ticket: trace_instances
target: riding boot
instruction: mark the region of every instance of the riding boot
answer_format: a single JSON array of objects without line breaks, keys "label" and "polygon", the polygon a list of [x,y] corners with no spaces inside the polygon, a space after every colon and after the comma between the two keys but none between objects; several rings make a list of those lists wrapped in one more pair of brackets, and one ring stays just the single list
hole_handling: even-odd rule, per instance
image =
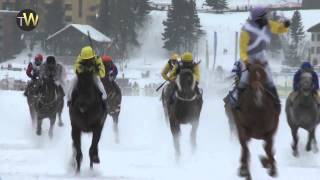
[{"label": "riding boot", "polygon": [[234,90],[229,93],[230,100],[232,108],[237,109],[235,110],[240,110],[240,103],[239,98],[242,92],[244,92],[245,88],[236,87]]},{"label": "riding boot", "polygon": [[268,87],[268,90],[270,94],[271,94],[274,99],[276,107],[277,112],[279,112],[280,114],[281,108],[281,104],[279,96],[277,92],[277,90],[275,86],[271,87]]}]

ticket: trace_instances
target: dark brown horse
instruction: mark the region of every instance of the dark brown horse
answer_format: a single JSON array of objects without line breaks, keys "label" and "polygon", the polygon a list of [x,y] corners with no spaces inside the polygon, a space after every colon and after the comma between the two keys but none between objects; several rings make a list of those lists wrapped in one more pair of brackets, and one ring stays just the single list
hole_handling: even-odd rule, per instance
[{"label": "dark brown horse", "polygon": [[[175,149],[176,155],[178,161],[181,154],[180,147],[180,136],[181,130],[180,128],[181,124],[191,124],[192,126],[190,137],[192,149],[193,151],[196,150],[196,145],[197,145],[196,141],[198,125],[199,125],[199,120],[202,107],[202,97],[196,91],[196,81],[193,74],[191,70],[187,69],[182,69],[178,75],[176,81],[177,90],[174,93],[174,98],[173,102],[168,103],[168,109],[169,121]],[[168,97],[172,96],[172,92]]]},{"label": "dark brown horse", "polygon": [[239,97],[240,109],[232,109],[232,112],[235,122],[237,128],[238,136],[242,149],[241,161],[241,165],[239,171],[239,175],[246,178],[247,180],[251,180],[251,174],[249,170],[249,151],[247,143],[251,138],[258,139],[266,141],[265,142],[264,148],[267,156],[260,158],[262,164],[264,168],[268,169],[269,175],[273,177],[277,175],[276,162],[274,158],[273,145],[273,138],[278,126],[280,112],[277,111],[275,101],[272,95],[266,88],[266,81],[267,76],[264,70],[264,65],[260,63],[252,64],[249,70],[249,86],[245,90]]},{"label": "dark brown horse", "polygon": [[103,78],[102,81],[106,91],[107,95],[107,104],[108,114],[112,117],[113,121],[113,129],[115,136],[115,142],[118,143],[120,142],[119,135],[119,129],[118,125],[119,121],[119,116],[121,108],[122,95],[121,90],[116,82],[112,79],[108,78],[108,76],[105,77],[107,78]]},{"label": "dark brown horse", "polygon": [[35,105],[36,107],[36,102],[39,96],[39,81],[38,79],[34,79],[36,80],[31,81],[26,88],[26,91],[25,96],[27,97],[27,101],[29,108],[31,118],[32,122],[32,126],[34,127],[36,126],[37,118],[36,114],[36,110]]}]

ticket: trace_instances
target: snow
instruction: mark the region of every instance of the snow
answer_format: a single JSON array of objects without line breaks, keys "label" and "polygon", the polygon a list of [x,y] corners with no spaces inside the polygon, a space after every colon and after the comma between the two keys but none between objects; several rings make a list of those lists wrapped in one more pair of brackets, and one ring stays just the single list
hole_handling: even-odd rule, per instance
[{"label": "snow", "polygon": [[[114,180],[177,179],[193,180],[197,179],[206,180],[213,179],[236,180],[241,178],[237,177],[237,169],[239,165],[240,147],[236,139],[231,140],[228,130],[227,118],[224,113],[222,97],[214,95],[209,97],[210,91],[205,91],[205,99],[198,132],[198,148],[196,153],[192,154],[189,145],[189,136],[190,126],[183,126],[181,142],[182,148],[182,156],[180,164],[175,163],[174,152],[170,130],[163,117],[163,112],[159,98],[135,97],[124,97],[120,117],[120,144],[115,144],[112,129],[112,122],[110,118],[107,119],[99,146],[101,165],[94,166],[94,170],[90,172],[88,152],[91,141],[91,135],[82,135],[82,149],[84,157],[80,175],[75,175],[70,166],[71,150],[71,131],[67,107],[65,109],[63,115],[64,127],[54,127],[54,137],[51,141],[47,136],[49,123],[46,119],[43,124],[43,136],[37,137],[32,128],[26,101],[21,92],[5,91],[0,91],[0,105],[2,112],[6,112],[2,117],[2,124],[0,128],[0,176],[3,180],[64,179],[110,179]],[[319,176],[320,157],[313,153],[306,153],[304,150],[307,134],[300,131],[300,158],[294,158],[291,154],[291,135],[283,113],[282,112],[279,129],[275,139],[276,158],[279,172],[278,180],[305,180],[317,180]],[[264,154],[261,142],[253,140],[250,144],[251,158],[251,170],[253,179],[266,180],[270,178],[260,164],[258,156]]]},{"label": "snow", "polygon": [[71,27],[73,27],[80,31],[82,33],[87,36],[89,32],[92,39],[98,42],[111,42],[111,39],[109,38],[105,35],[100,32],[91,26],[90,25],[76,24],[70,24],[55,33],[49,36],[47,39],[48,40],[52,38],[63,31]]}]

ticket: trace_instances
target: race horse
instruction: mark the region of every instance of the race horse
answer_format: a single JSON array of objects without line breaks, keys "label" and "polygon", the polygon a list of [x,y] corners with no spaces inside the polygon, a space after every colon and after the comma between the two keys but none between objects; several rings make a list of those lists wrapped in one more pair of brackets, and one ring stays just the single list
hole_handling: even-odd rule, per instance
[{"label": "race horse", "polygon": [[174,89],[176,85],[174,82],[171,82],[165,86],[164,87],[162,91],[161,98],[162,105],[164,110],[165,119],[167,124],[169,124],[169,117],[168,110],[169,112],[168,108],[169,108],[168,104],[170,100],[170,94],[173,94],[170,92],[174,91]]},{"label": "race horse", "polygon": [[115,136],[115,142],[118,143],[120,142],[119,135],[119,126],[118,128],[119,116],[121,107],[122,95],[121,90],[118,85],[115,81],[110,79],[107,77],[102,79],[103,84],[105,88],[107,95],[107,104],[108,114],[112,117],[113,121],[113,129]]},{"label": "race horse", "polygon": [[316,153],[318,151],[316,138],[315,135],[316,128],[319,123],[319,103],[318,97],[313,91],[313,87],[312,74],[309,72],[305,72],[301,74],[300,82],[300,87],[298,92],[292,92],[287,99],[286,104],[286,109],[285,107],[287,117],[287,121],[291,129],[293,139],[292,148],[294,156],[298,156],[298,151],[297,147],[298,143],[298,128],[302,128],[309,132],[308,141],[306,147],[306,151],[312,151],[312,144]]},{"label": "race horse", "polygon": [[27,101],[29,109],[32,122],[32,126],[35,127],[36,125],[37,118],[36,114],[35,105],[36,107],[36,102],[38,98],[39,92],[38,94],[39,88],[39,80],[37,79],[35,79],[28,84],[25,95],[27,97]]},{"label": "race horse", "polygon": [[196,90],[196,81],[192,72],[190,69],[181,69],[177,76],[176,81],[177,90],[167,96],[173,99],[169,102],[167,107],[171,132],[173,136],[174,147],[175,149],[176,160],[178,160],[181,154],[180,147],[180,137],[181,133],[180,124],[191,124],[192,126],[191,134],[190,134],[192,150],[195,151],[197,143],[196,142],[196,138],[200,115],[202,107],[202,98],[200,94]]},{"label": "race horse", "polygon": [[53,136],[53,130],[56,119],[56,115],[57,116],[60,98],[58,92],[57,86],[54,79],[53,75],[49,75],[51,76],[42,77],[40,78],[39,91],[38,97],[36,100],[35,108],[37,119],[37,123],[36,134],[40,136],[42,133],[42,123],[43,119],[48,118],[49,118],[50,121],[49,136],[51,139]]},{"label": "race horse", "polygon": [[100,163],[100,159],[98,153],[98,146],[105,121],[107,114],[107,110],[102,98],[102,94],[98,88],[95,82],[95,66],[94,62],[90,61],[82,62],[83,73],[76,73],[77,77],[77,82],[75,87],[72,93],[72,100],[69,106],[69,112],[71,123],[72,128],[73,152],[73,158],[75,161],[76,172],[79,173],[83,156],[81,149],[81,136],[82,132],[92,132],[92,143],[89,151],[90,163],[90,168],[93,169],[93,163],[98,164]]},{"label": "race horse", "polygon": [[[249,84],[239,98],[240,109],[234,108],[230,109],[226,109],[226,112],[232,112],[232,116],[237,129],[238,137],[242,148],[241,159],[241,165],[239,169],[239,175],[246,178],[247,180],[251,180],[251,174],[249,168],[249,151],[247,143],[251,138],[264,140],[265,142],[264,149],[267,156],[259,158],[264,168],[268,169],[268,174],[274,178],[277,174],[276,163],[273,150],[273,138],[278,126],[280,112],[277,110],[274,96],[266,88],[267,76],[264,68],[264,64],[258,62],[253,64],[249,67],[249,81],[248,79]],[[224,106],[227,108],[231,108],[231,106]]]}]

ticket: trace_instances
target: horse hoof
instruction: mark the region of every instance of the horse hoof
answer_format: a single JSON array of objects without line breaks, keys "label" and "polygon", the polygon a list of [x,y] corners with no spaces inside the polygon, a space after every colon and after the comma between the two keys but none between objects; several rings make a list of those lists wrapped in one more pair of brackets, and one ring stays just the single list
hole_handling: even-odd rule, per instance
[{"label": "horse hoof", "polygon": [[293,156],[297,158],[298,156],[299,158],[299,154],[297,150],[295,150],[291,153],[293,153]]},{"label": "horse hoof", "polygon": [[271,177],[277,177],[277,172],[276,168],[271,168],[268,173]]},{"label": "horse hoof", "polygon": [[306,147],[306,151],[309,152],[311,151],[311,145],[307,145]]},{"label": "horse hoof", "polygon": [[59,122],[58,125],[59,127],[63,127],[64,125],[64,123],[63,122]]},{"label": "horse hoof", "polygon": [[41,130],[37,130],[36,133],[39,137],[41,134]]},{"label": "horse hoof", "polygon": [[260,157],[260,161],[263,167],[265,168],[269,168],[270,166],[270,164],[268,158],[264,157]]},{"label": "horse hoof", "polygon": [[239,172],[239,176],[242,177],[248,177],[246,178],[250,177],[250,175],[249,171],[247,167],[242,166],[241,168],[240,166]]},{"label": "horse hoof", "polygon": [[94,163],[99,164],[100,162],[100,160],[98,156],[94,155],[91,160],[93,164]]}]

